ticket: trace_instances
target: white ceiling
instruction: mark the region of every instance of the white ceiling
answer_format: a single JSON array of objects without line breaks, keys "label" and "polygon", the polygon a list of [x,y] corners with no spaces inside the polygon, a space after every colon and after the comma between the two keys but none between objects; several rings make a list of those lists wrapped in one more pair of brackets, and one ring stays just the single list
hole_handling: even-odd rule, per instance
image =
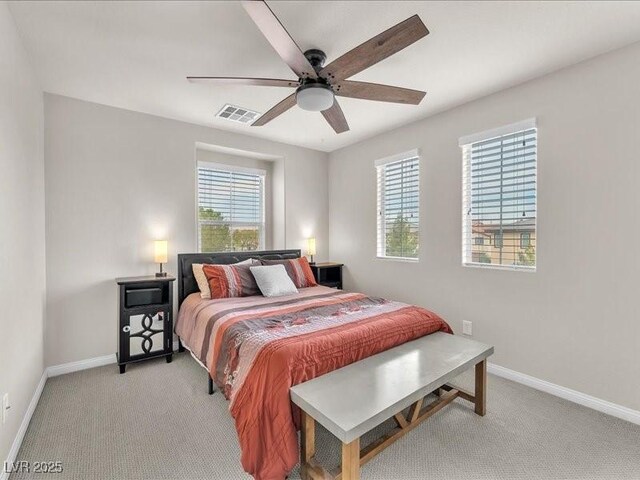
[{"label": "white ceiling", "polygon": [[156,2],[12,2],[10,7],[45,91],[118,107],[239,132],[329,152],[371,136],[633,42],[640,41],[640,2],[481,2],[270,1],[271,7],[303,51],[309,48],[322,48],[330,61],[378,33],[418,12],[431,33],[410,47],[351,78],[357,80],[383,83],[428,91],[419,107],[343,98],[339,99],[352,131],[336,135],[319,113],[304,111],[295,107],[262,128],[237,124],[213,117],[225,102],[264,112],[289,94],[289,89],[271,87],[216,87],[187,83],[186,75],[252,76],[295,79],[293,74],[273,50],[238,2]]}]

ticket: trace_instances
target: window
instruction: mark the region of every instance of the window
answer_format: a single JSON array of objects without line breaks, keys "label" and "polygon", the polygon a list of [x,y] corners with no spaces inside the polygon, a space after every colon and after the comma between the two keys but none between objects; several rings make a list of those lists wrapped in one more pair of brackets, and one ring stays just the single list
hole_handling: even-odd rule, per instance
[{"label": "window", "polygon": [[417,260],[419,252],[419,159],[417,150],[376,162],[377,174],[377,208],[378,212],[377,231],[377,257]]},{"label": "window", "polygon": [[476,236],[474,240],[474,244],[477,245],[484,245],[484,237],[480,236]]},{"label": "window", "polygon": [[239,251],[247,251],[264,249],[265,235],[264,188],[266,171],[232,167],[207,163],[199,163],[197,168],[198,186],[198,210],[197,214],[198,230],[198,248],[200,252]]},{"label": "window", "polygon": [[[531,119],[514,125],[463,138],[459,141],[463,151],[463,265],[474,265],[506,267],[535,270],[536,262],[537,170],[537,132],[535,120]],[[493,247],[486,247],[475,240],[479,236],[494,236]]]}]

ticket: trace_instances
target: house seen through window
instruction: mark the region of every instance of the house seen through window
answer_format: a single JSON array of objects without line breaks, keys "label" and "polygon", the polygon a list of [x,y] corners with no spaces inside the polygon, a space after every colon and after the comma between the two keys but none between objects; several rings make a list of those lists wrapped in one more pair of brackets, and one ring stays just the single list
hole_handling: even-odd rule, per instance
[{"label": "house seen through window", "polygon": [[[484,134],[475,135],[460,140],[463,151],[463,265],[474,265],[509,267],[534,270],[536,265],[537,176],[537,130],[533,119],[510,127],[506,127]],[[485,238],[490,241],[478,241]]]}]

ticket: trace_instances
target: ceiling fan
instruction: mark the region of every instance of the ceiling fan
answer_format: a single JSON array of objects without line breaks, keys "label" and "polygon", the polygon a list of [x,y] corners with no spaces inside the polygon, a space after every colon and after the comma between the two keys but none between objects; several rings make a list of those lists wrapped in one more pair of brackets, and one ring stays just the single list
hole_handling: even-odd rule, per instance
[{"label": "ceiling fan", "polygon": [[409,18],[363,43],[325,66],[326,55],[323,51],[316,49],[307,50],[303,53],[264,0],[244,0],[242,5],[271,45],[297,76],[299,80],[237,77],[186,77],[190,82],[211,83],[222,85],[234,84],[256,86],[270,86],[295,88],[295,92],[277,104],[253,122],[251,126],[262,126],[296,105],[305,110],[320,111],[337,134],[350,130],[348,124],[335,96],[416,105],[420,103],[426,92],[381,84],[346,80],[350,77],[394,54],[430,33],[417,14]]}]

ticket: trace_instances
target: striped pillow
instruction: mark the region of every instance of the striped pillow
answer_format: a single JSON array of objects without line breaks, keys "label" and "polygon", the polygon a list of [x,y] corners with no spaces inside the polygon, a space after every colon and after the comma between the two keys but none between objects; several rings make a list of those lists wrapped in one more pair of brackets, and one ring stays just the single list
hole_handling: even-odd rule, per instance
[{"label": "striped pillow", "polygon": [[259,295],[260,292],[254,277],[250,270],[250,265],[221,265],[205,264],[202,268],[207,280],[212,300],[213,299]]},{"label": "striped pillow", "polygon": [[[208,281],[204,273],[203,268],[205,264],[199,263],[193,263],[192,268],[193,274],[199,289],[201,298],[206,299],[211,299],[210,287],[209,286]],[[261,265],[261,261],[255,258],[250,258],[230,265],[248,265],[250,266]]]},{"label": "striped pillow", "polygon": [[273,265],[280,264],[284,265],[287,273],[297,288],[303,288],[317,286],[312,270],[306,257],[300,257],[300,258],[285,260],[262,260],[263,265]]}]

